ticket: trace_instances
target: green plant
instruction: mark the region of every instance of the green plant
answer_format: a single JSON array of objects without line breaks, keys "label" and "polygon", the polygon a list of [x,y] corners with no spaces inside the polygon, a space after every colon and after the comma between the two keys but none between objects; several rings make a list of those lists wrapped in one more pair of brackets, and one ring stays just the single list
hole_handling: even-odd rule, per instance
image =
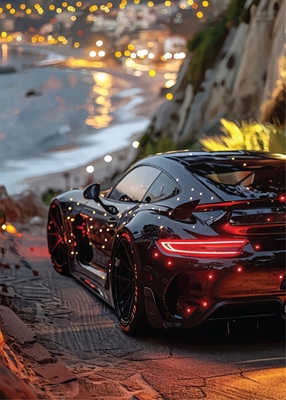
[{"label": "green plant", "polygon": [[42,195],[42,202],[43,200],[44,204],[49,205],[52,198],[57,194],[62,192],[62,189],[55,190],[50,188],[49,187]]},{"label": "green plant", "polygon": [[284,127],[268,123],[256,122],[257,121],[250,122],[242,121],[240,125],[225,119],[221,119],[222,128],[221,129],[224,134],[211,137],[204,136],[199,140],[206,150],[216,151],[225,150],[256,150],[267,151],[277,153],[285,153],[285,134]]}]

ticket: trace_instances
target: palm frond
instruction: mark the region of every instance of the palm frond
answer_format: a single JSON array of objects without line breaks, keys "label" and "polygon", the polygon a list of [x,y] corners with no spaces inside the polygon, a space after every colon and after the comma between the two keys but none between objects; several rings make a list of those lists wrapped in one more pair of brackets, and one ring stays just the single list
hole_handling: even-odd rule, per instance
[{"label": "palm frond", "polygon": [[267,151],[285,154],[285,127],[268,123],[264,123],[255,121],[243,121],[239,124],[225,119],[220,119],[222,125],[221,130],[223,134],[212,137],[204,136],[199,140],[206,150],[216,151],[223,150],[246,150]]}]

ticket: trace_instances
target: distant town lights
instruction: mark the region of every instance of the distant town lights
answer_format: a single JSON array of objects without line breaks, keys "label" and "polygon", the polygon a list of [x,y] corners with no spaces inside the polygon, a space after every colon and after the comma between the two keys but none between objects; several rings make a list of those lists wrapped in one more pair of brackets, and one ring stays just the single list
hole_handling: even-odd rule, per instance
[{"label": "distant town lights", "polygon": [[168,53],[165,53],[164,58],[167,59],[171,59],[172,58],[172,54],[170,52],[166,52]]},{"label": "distant town lights", "polygon": [[94,5],[90,7],[89,10],[90,12],[94,12],[97,11],[98,7],[95,5]]},{"label": "distant town lights", "polygon": [[176,81],[172,79],[165,82],[165,87],[167,88],[171,88],[176,82]]}]

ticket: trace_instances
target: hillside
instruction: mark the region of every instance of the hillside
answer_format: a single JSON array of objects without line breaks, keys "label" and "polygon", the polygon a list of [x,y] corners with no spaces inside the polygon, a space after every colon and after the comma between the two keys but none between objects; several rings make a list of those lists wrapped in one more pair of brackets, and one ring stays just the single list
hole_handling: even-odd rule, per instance
[{"label": "hillside", "polygon": [[172,94],[171,99],[165,101],[155,114],[151,123],[141,140],[141,156],[156,152],[188,147],[200,147],[198,141],[203,134],[211,136],[219,132],[221,117],[234,121],[257,120],[285,125],[286,60],[284,42],[284,32],[286,9],[286,0],[233,0],[223,2],[227,6],[211,23],[196,34],[188,44],[189,54],[184,61],[178,74],[177,83],[169,90]]}]

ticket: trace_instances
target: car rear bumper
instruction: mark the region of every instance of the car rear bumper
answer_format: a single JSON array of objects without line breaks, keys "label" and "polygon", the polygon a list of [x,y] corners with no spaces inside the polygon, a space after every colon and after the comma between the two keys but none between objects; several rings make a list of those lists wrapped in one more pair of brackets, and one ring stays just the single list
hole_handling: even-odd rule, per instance
[{"label": "car rear bumper", "polygon": [[212,305],[205,310],[204,311],[199,309],[194,310],[193,314],[188,317],[183,318],[183,322],[182,327],[191,328],[196,326],[206,321],[218,321],[222,320],[229,321],[252,318],[283,317],[283,306],[286,298],[285,295],[280,297],[267,297],[255,298],[235,299],[220,301]]},{"label": "car rear bumper", "polygon": [[[286,292],[285,277],[285,251],[276,251],[247,253],[235,258],[213,258],[185,257],[165,255],[157,250],[141,247],[142,261],[144,271],[143,286],[151,290],[153,296],[145,297],[145,303],[152,304],[152,326],[156,326],[154,315],[160,315],[165,326],[195,327],[207,320],[250,318],[284,315],[284,305]],[[156,305],[158,312],[153,313]],[[156,325],[162,326],[162,322]]]},{"label": "car rear bumper", "polygon": [[211,305],[206,302],[203,304],[199,303],[195,304],[194,302],[190,303],[189,299],[180,299],[177,307],[178,311],[174,314],[165,311],[164,313],[160,312],[160,306],[156,301],[152,289],[144,287],[146,309],[150,325],[156,328],[193,328],[207,321],[234,321],[245,319],[279,317],[277,318],[285,317],[286,295],[284,294],[277,296],[260,296],[259,298],[251,297],[225,300],[215,302]]}]

